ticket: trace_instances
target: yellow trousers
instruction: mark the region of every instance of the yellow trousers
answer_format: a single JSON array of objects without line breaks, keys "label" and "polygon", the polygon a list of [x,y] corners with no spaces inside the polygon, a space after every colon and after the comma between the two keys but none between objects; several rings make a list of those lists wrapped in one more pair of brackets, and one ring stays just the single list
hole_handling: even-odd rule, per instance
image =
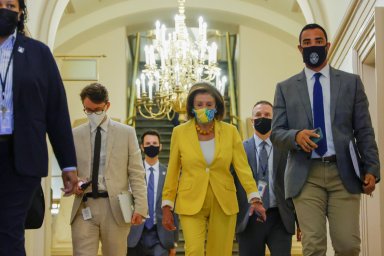
[{"label": "yellow trousers", "polygon": [[[221,208],[214,194],[210,185],[209,184],[202,209],[195,215],[179,215],[185,241],[185,256],[201,256],[205,255],[210,256],[231,256],[236,222],[236,214],[232,215],[226,215]],[[204,254],[204,244],[207,237],[206,250],[206,254]]]}]

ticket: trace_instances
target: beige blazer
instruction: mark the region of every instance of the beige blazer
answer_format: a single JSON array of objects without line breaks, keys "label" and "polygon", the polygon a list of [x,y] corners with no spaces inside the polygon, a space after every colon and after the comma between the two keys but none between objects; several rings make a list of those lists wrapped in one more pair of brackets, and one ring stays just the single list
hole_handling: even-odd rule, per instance
[{"label": "beige blazer", "polygon": [[[136,136],[134,128],[109,119],[107,138],[107,153],[104,173],[107,190],[108,191],[110,204],[114,218],[117,224],[122,225],[126,225],[121,212],[117,195],[124,191],[131,190],[133,194],[136,212],[143,216],[147,216],[147,203],[145,175],[141,154]],[[73,129],[77,160],[78,176],[91,178],[91,138],[89,122]],[[82,196],[76,196],[73,205],[71,217],[71,224],[82,202]],[[89,186],[85,192],[91,192],[91,186]]]}]

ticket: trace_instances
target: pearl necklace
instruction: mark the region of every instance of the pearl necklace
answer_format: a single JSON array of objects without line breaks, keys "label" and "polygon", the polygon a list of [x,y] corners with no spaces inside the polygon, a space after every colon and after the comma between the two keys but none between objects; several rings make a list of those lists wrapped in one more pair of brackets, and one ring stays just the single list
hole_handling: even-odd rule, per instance
[{"label": "pearl necklace", "polygon": [[196,129],[199,134],[203,135],[207,135],[213,132],[214,128],[214,125],[213,125],[209,128],[206,130],[202,129],[198,124],[195,124]]}]

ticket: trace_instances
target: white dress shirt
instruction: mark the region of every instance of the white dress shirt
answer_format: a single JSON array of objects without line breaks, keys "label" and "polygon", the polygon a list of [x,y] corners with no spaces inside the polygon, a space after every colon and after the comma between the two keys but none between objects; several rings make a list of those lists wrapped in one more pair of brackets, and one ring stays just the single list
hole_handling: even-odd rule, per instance
[{"label": "white dress shirt", "polygon": [[[105,179],[105,168],[107,149],[107,138],[109,121],[110,121],[109,117],[107,116],[105,121],[100,125],[101,129],[101,141],[100,160],[99,164],[98,185],[98,190],[102,192],[103,191],[107,191],[107,189]],[[92,176],[94,149],[95,139],[97,127],[90,123],[89,122],[90,127],[91,137],[91,163],[90,168],[91,168],[90,172]]]},{"label": "white dress shirt", "polygon": [[[333,139],[331,119],[330,106],[330,101],[331,97],[330,92],[330,66],[326,65],[323,69],[318,72],[316,72],[306,67],[304,69],[306,77],[308,89],[309,96],[311,104],[312,113],[312,117],[314,117],[313,112],[313,92],[315,80],[314,73],[321,73],[320,81],[322,88],[323,98],[325,125],[327,144],[327,151],[324,155],[324,157],[327,156],[335,155],[335,149]],[[312,154],[312,158],[319,158],[320,156],[313,149]],[[316,128],[318,127],[313,127]]]},{"label": "white dress shirt", "polygon": [[154,178],[154,224],[156,224],[156,207],[157,201],[156,203],[158,187],[159,175],[160,172],[159,167],[159,161],[158,161],[153,165],[152,166],[150,165],[144,160],[144,166],[146,174],[146,181],[148,185],[149,180],[150,172],[149,168],[151,167],[155,170],[153,170]]},{"label": "white dress shirt", "polygon": [[[264,142],[268,143],[265,146],[268,156],[268,174],[269,198],[270,208],[275,207],[277,206],[276,197],[274,191],[274,186],[273,179],[274,175],[273,170],[273,147],[270,138],[269,138]],[[262,145],[260,144],[264,141],[259,138],[256,134],[254,134],[254,138],[256,147],[257,150],[256,155],[257,166],[259,166],[259,155],[262,149]],[[257,168],[257,173],[259,169],[260,168]]]},{"label": "white dress shirt", "polygon": [[[0,134],[4,135],[5,134],[11,134],[14,128],[13,117],[13,89],[12,91],[13,83],[13,58],[11,59],[12,52],[16,38],[17,33],[16,31],[6,39],[0,46],[0,67],[1,79],[5,82],[4,99],[1,95],[3,91],[2,84],[0,84],[1,91],[0,96],[0,109],[3,105],[9,113],[11,124],[11,132],[1,132],[0,128]],[[8,64],[9,64],[8,74],[7,72]]]}]

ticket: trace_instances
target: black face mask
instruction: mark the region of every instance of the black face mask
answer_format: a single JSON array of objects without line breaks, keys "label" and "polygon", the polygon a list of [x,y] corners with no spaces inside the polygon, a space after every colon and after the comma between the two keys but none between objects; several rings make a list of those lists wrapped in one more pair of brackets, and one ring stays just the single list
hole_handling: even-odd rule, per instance
[{"label": "black face mask", "polygon": [[309,47],[302,48],[303,50],[303,62],[307,64],[310,67],[316,68],[323,64],[327,57],[326,46],[313,46]]},{"label": "black face mask", "polygon": [[254,126],[255,130],[259,132],[259,133],[263,135],[267,133],[271,130],[271,123],[272,119],[266,118],[259,118],[254,120]]},{"label": "black face mask", "polygon": [[0,8],[0,36],[3,37],[11,35],[15,30],[17,26],[18,22],[18,12],[15,12],[4,8]]},{"label": "black face mask", "polygon": [[148,157],[153,158],[157,156],[159,154],[160,148],[159,146],[151,146],[153,145],[145,147],[144,148],[144,152]]}]

